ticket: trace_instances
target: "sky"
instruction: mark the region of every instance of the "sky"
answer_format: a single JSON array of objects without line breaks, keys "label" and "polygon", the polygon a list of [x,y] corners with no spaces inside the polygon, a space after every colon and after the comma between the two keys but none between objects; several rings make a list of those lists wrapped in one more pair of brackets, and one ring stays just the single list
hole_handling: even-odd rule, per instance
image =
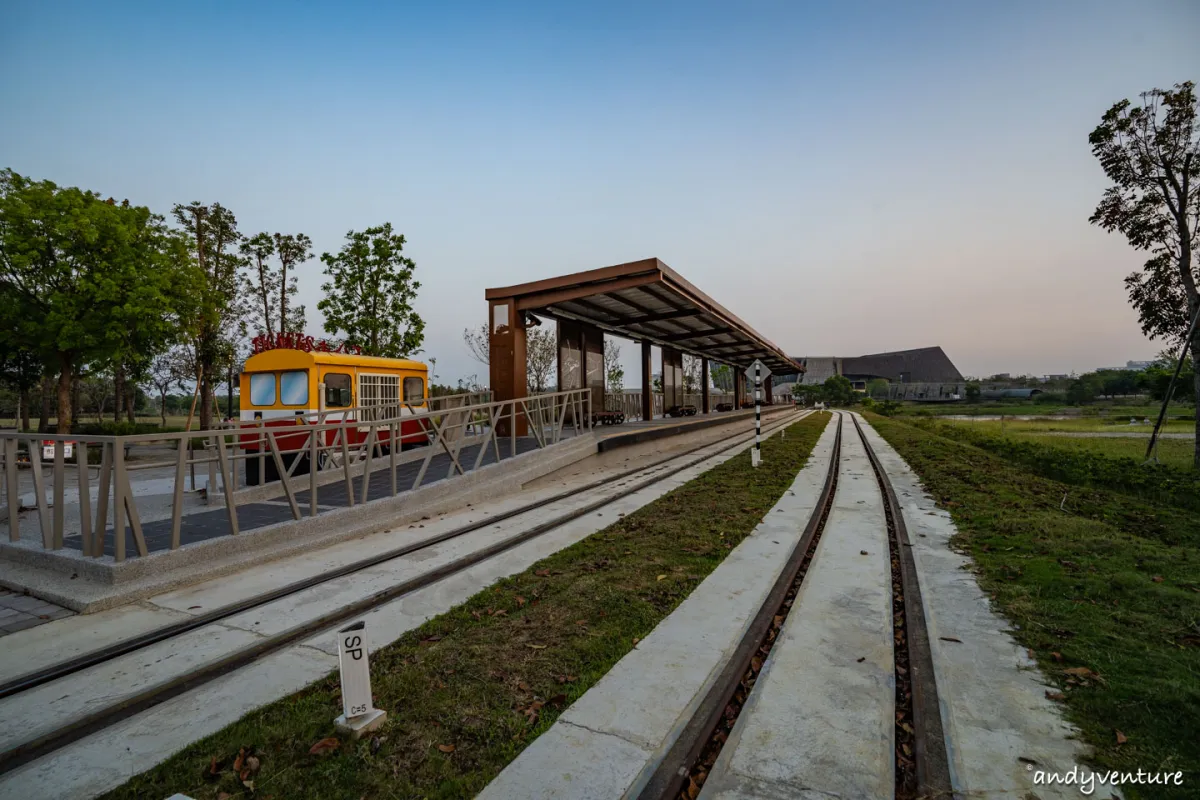
[{"label": "sky", "polygon": [[[347,232],[389,222],[404,235],[421,284],[416,308],[427,322],[424,351],[443,383],[488,370],[470,357],[461,332],[486,320],[484,289],[650,257],[659,258],[792,355],[852,355],[940,344],[965,375],[1078,372],[1153,357],[1163,346],[1142,336],[1122,282],[1146,257],[1086,221],[1107,184],[1086,140],[1107,107],[1147,89],[1200,78],[1200,5],[1195,0],[887,3],[711,2],[495,3],[25,3],[1,0],[0,167],[122,198],[167,214],[174,203],[219,202],[236,212],[241,232],[307,233],[317,254],[338,249]],[[321,263],[316,257],[298,271],[311,334],[320,334]],[[633,344],[623,347],[628,385],[637,381]]]}]

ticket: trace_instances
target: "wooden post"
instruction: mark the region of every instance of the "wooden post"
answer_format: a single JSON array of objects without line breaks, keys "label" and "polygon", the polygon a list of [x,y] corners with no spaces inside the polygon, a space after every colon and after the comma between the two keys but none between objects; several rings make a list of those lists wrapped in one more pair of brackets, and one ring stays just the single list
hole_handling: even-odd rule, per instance
[{"label": "wooden post", "polygon": [[651,348],[651,344],[646,341],[642,341],[641,348],[642,396],[641,400],[642,408],[642,419],[647,422],[653,418],[653,408]]},{"label": "wooden post", "polygon": [[710,393],[709,382],[710,384],[709,365],[709,360],[706,358],[701,358],[701,372],[700,379],[701,383],[702,409],[702,414],[708,414],[711,410]]}]

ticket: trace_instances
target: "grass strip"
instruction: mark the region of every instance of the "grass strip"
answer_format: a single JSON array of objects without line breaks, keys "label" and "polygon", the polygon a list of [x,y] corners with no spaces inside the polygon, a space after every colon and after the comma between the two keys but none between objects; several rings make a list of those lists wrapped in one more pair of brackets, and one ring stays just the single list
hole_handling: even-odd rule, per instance
[{"label": "grass strip", "polygon": [[1094,748],[1093,764],[1100,770],[1185,772],[1183,787],[1127,786],[1127,797],[1195,797],[1200,778],[1200,513],[1151,505],[1108,489],[1080,488],[1034,474],[1026,466],[928,428],[872,415],[869,421],[920,476],[927,491],[951,514],[959,532],[953,544],[971,554],[980,583],[999,611],[1015,624],[1014,636],[1035,655],[1044,674],[1058,685],[1069,719],[1081,728],[1084,740]]},{"label": "grass strip", "polygon": [[[1188,465],[1182,467],[1169,464],[1145,464],[1141,458],[1118,455],[1120,444],[1081,446],[1074,444],[1086,440],[1063,437],[1015,437],[978,427],[978,423],[951,423],[912,419],[912,424],[936,434],[970,443],[1000,456],[1044,477],[1083,487],[1107,488],[1155,503],[1168,504],[1193,511],[1200,511],[1200,473]],[[1191,449],[1193,441],[1164,440],[1173,443],[1184,443]],[[1144,451],[1146,441],[1135,440]],[[1120,440],[1096,440],[1116,443]]]},{"label": "grass strip", "polygon": [[162,798],[178,792],[197,798],[456,798],[473,796],[661,621],[753,530],[793,481],[830,417],[821,412],[790,426],[786,438],[774,436],[763,443],[763,466],[752,470],[748,454],[739,455],[580,542],[483,591],[460,606],[425,623],[372,657],[372,681],[376,704],[390,715],[379,735],[359,742],[321,742],[334,736],[332,720],[340,711],[340,692],[336,673],[296,694],[254,712],[106,795],[111,798]]}]

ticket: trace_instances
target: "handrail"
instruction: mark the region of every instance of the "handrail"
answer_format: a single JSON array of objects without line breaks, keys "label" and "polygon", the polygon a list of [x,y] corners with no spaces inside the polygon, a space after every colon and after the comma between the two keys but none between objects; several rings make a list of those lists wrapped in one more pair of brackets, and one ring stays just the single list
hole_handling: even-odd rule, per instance
[{"label": "handrail", "polygon": [[[319,487],[344,482],[347,506],[372,500],[369,479],[381,470],[390,470],[390,496],[399,495],[397,444],[416,436],[428,446],[403,458],[404,463],[422,461],[409,491],[420,488],[435,457],[446,455],[448,477],[478,469],[490,450],[498,463],[502,459],[501,438],[509,439],[508,456],[517,455],[517,429],[522,423],[539,449],[561,442],[569,425],[576,435],[591,428],[591,390],[575,389],[501,401],[474,402],[490,393],[473,392],[410,403],[400,402],[364,407],[369,410],[385,409],[386,417],[360,419],[362,407],[297,414],[295,427],[273,424],[294,419],[235,421],[214,429],[165,433],[87,436],[0,431],[0,453],[4,475],[0,491],[6,499],[10,542],[20,541],[18,456],[22,449],[27,454],[36,501],[42,549],[59,550],[75,532],[65,532],[63,510],[66,470],[65,443],[74,443],[78,477],[81,549],[84,556],[103,557],[106,539],[113,530],[115,561],[124,561],[128,529],[139,557],[150,552],[129,475],[131,470],[174,467],[170,525],[170,549],[180,548],[184,514],[183,481],[188,466],[207,465],[209,491],[220,485],[230,535],[238,535],[239,462],[258,461],[259,495],[285,498],[295,520],[303,516],[296,493],[308,490],[308,515],[317,516]],[[146,442],[173,443],[176,458],[138,465],[126,464],[125,447]],[[91,516],[88,456],[91,447],[100,447],[101,461],[95,517]],[[261,482],[268,459],[279,479]],[[300,486],[297,472],[302,463],[307,464],[308,486]],[[43,466],[43,441],[52,447],[52,458]],[[472,462],[464,458],[468,448],[479,446]],[[53,515],[47,505],[47,488],[53,495]],[[360,490],[355,490],[354,479],[362,478]],[[420,432],[409,432],[415,422]],[[110,501],[112,528],[108,528]]]}]

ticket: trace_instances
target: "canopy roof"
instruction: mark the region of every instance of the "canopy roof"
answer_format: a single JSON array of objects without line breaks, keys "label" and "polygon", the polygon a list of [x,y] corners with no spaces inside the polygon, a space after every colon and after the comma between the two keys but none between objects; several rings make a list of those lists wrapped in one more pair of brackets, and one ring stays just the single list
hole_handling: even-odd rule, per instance
[{"label": "canopy roof", "polygon": [[774,372],[793,373],[804,370],[785,352],[656,258],[652,258],[513,286],[485,290],[487,301],[512,299],[519,310],[550,318],[580,321],[625,338],[650,343],[743,368],[759,359]]}]

